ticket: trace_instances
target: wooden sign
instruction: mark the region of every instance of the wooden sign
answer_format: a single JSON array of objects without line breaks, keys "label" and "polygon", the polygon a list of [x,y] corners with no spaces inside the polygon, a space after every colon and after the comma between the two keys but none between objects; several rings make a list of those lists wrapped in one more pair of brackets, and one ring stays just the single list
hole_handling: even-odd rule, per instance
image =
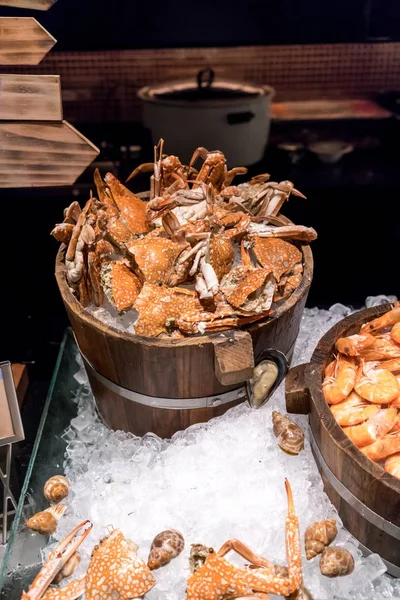
[{"label": "wooden sign", "polygon": [[62,107],[60,85],[60,77],[56,75],[16,75],[0,75],[0,120],[39,121],[62,121]]},{"label": "wooden sign", "polygon": [[0,446],[20,441],[24,439],[24,435],[19,408],[12,373],[10,362],[2,362],[0,365]]},{"label": "wooden sign", "polygon": [[15,18],[13,17],[0,17],[0,64],[5,65],[37,65],[55,44],[56,42],[55,38],[42,27],[34,18],[26,17]]},{"label": "wooden sign", "polygon": [[38,10],[42,10],[46,11],[54,4],[56,0],[0,0],[0,6],[4,6],[21,8]]},{"label": "wooden sign", "polygon": [[64,121],[59,123],[22,123],[0,122],[0,187],[7,188],[62,186],[72,185],[83,171],[99,155],[99,150],[88,140],[68,123]]}]

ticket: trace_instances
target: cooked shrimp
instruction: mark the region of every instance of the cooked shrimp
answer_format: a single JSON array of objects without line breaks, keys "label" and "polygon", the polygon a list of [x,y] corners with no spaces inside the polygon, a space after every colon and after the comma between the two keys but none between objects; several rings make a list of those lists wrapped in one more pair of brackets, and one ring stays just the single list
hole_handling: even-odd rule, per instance
[{"label": "cooked shrimp", "polygon": [[376,337],[374,343],[370,346],[359,352],[359,356],[365,360],[370,361],[390,359],[400,358],[400,346],[395,343],[389,335],[381,335]]},{"label": "cooked shrimp", "polygon": [[392,475],[397,478],[400,479],[400,453],[396,453],[386,459],[384,466],[385,470]]},{"label": "cooked shrimp", "polygon": [[354,359],[345,356],[339,355],[336,360],[331,362],[325,369],[325,378],[322,387],[325,399],[328,404],[337,404],[346,398],[354,388],[357,368]]},{"label": "cooked shrimp", "polygon": [[393,434],[398,433],[400,432],[400,413],[399,413],[396,418],[391,429],[390,428],[389,434]]},{"label": "cooked shrimp", "polygon": [[380,317],[373,320],[369,322],[364,324],[361,328],[360,333],[364,334],[367,333],[375,333],[375,332],[400,322],[400,306],[396,306],[396,307],[386,313]]},{"label": "cooked shrimp", "polygon": [[400,344],[400,322],[397,322],[393,327],[390,333],[392,338],[396,343]]},{"label": "cooked shrimp", "polygon": [[380,363],[380,368],[381,368],[385,369],[394,373],[396,372],[400,372],[400,359],[391,359],[389,360],[384,360],[384,361]]},{"label": "cooked shrimp", "polygon": [[357,393],[363,398],[375,404],[388,404],[397,398],[400,394],[400,390],[398,382],[395,376],[389,371],[374,366],[368,367],[362,360],[357,373],[356,381],[354,387]]},{"label": "cooked shrimp", "polygon": [[335,346],[338,351],[343,354],[350,356],[357,356],[360,351],[374,344],[376,338],[370,334],[367,333],[362,335],[358,334],[342,338],[339,338],[336,342]]},{"label": "cooked shrimp", "polygon": [[369,420],[361,424],[349,427],[344,427],[343,430],[346,434],[357,447],[361,448],[365,446],[369,448],[374,445],[375,442],[386,435],[390,430],[392,428],[397,416],[397,409],[392,407],[380,410],[377,414],[372,416]]},{"label": "cooked shrimp", "polygon": [[375,461],[378,461],[386,458],[400,451],[400,435],[396,434],[389,434],[391,435],[386,435],[380,439],[362,448],[361,451],[369,458]]},{"label": "cooked shrimp", "polygon": [[379,413],[380,407],[369,403],[358,395],[354,390],[347,398],[338,404],[331,406],[331,412],[340,426],[353,426],[361,423],[367,420],[375,414]]}]

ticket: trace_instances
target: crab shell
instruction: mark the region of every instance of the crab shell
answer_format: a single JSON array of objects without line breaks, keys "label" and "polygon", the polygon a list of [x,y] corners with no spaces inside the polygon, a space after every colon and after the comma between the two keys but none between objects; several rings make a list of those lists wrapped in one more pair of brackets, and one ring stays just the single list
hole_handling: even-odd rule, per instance
[{"label": "crab shell", "polygon": [[183,246],[167,238],[159,236],[153,236],[150,240],[147,236],[132,243],[128,248],[129,253],[132,254],[145,279],[148,283],[159,284],[167,284],[170,280],[173,274],[176,261],[183,249]]},{"label": "crab shell", "polygon": [[139,295],[142,286],[138,277],[130,270],[128,262],[124,259],[105,262],[102,267],[101,276],[104,291],[118,311],[126,310],[132,307]]},{"label": "crab shell", "polygon": [[[266,311],[270,308],[275,290],[275,281],[271,272],[266,269],[257,269],[247,266],[240,266],[233,269],[226,275],[221,284],[221,288],[228,302],[234,307],[250,313],[261,313]],[[260,294],[254,298],[248,298],[259,289]]]},{"label": "crab shell", "polygon": [[146,203],[120,183],[112,173],[107,173],[105,177],[105,181],[111,192],[116,205],[125,219],[132,233],[141,233],[150,231],[146,216]]},{"label": "crab shell", "polygon": [[224,234],[216,233],[211,234],[208,246],[208,261],[212,266],[219,281],[230,272],[234,259],[234,250],[231,239]]},{"label": "crab shell", "polygon": [[135,304],[135,308],[139,314],[135,327],[136,334],[145,336],[154,337],[167,332],[167,327],[168,323],[174,321],[186,310],[193,311],[197,313],[202,310],[201,305],[195,292],[182,288],[172,288],[145,283],[139,296]]},{"label": "crab shell", "polygon": [[298,264],[302,265],[302,253],[294,245],[279,238],[263,238],[258,236],[254,236],[253,250],[256,257],[261,266],[266,269],[272,271],[278,283],[283,275],[291,273]]},{"label": "crab shell", "polygon": [[117,598],[121,600],[142,597],[155,585],[156,581],[147,565],[133,550],[121,531],[116,529],[96,546],[93,551],[86,576],[85,596],[87,600],[98,600],[104,598]]}]

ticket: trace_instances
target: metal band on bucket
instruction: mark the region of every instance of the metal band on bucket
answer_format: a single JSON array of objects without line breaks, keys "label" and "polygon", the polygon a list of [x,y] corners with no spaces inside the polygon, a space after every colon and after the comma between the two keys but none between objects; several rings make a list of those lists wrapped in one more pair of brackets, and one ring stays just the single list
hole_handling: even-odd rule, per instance
[{"label": "metal band on bucket", "polygon": [[113,392],[129,400],[137,403],[155,408],[174,410],[210,408],[230,403],[239,400],[245,400],[247,396],[245,387],[241,386],[240,388],[216,395],[196,398],[162,398],[145,395],[125,388],[109,380],[109,379],[98,373],[81,351],[81,355],[87,372],[103,385]]},{"label": "metal band on bucket", "polygon": [[359,500],[350,490],[339,481],[335,475],[327,465],[313,436],[310,429],[310,441],[313,452],[321,468],[327,479],[339,496],[355,509],[359,514],[373,525],[394,538],[400,541],[400,527],[388,521],[384,518],[376,513]]}]

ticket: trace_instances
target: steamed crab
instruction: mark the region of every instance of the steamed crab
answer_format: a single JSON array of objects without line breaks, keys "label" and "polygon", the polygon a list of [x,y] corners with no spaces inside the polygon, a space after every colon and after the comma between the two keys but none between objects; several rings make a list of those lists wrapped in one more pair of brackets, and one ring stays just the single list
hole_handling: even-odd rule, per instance
[{"label": "steamed crab", "polygon": [[[59,583],[65,577],[72,575],[74,568],[79,562],[73,559],[77,556],[77,550],[93,528],[89,521],[85,521],[76,527],[50,554],[39,573],[27,591],[22,594],[21,600],[75,600],[85,594],[86,600],[93,600],[118,598],[118,600],[141,598],[157,584],[151,571],[166,565],[183,551],[184,543],[183,536],[175,530],[163,531],[154,538],[147,565],[137,554],[138,546],[126,538],[120,529],[112,529],[93,549],[86,574],[79,579],[71,581],[63,587],[54,587],[55,582]],[[65,567],[72,562],[73,566],[65,571]]]},{"label": "steamed crab", "polygon": [[[193,573],[188,580],[186,600],[218,600],[248,598],[268,600],[268,594],[273,593],[287,597],[297,592],[302,586],[301,554],[299,524],[294,509],[292,493],[289,482],[285,480],[288,502],[288,514],[286,520],[286,549],[288,561],[287,568],[272,565],[269,560],[252,552],[246,545],[237,540],[230,540],[223,545],[218,552],[203,546],[195,546],[192,555],[192,567]],[[250,562],[250,566],[238,567],[229,562],[224,558],[227,553],[233,550]]]},{"label": "steamed crab", "polygon": [[[246,171],[242,166],[228,171],[224,155],[219,151],[196,150],[189,165],[182,165],[177,157],[163,154],[163,140],[155,148],[154,162],[140,167],[134,172],[152,170],[150,202],[145,202],[126,188],[110,172],[102,179],[99,172],[95,171],[96,197],[91,196],[82,210],[75,201],[64,212],[64,222],[55,226],[52,235],[65,245],[65,276],[71,291],[86,308],[91,302],[102,307],[106,297],[119,313],[133,309],[139,315],[137,333],[143,335],[176,337],[239,326],[272,314],[272,303],[285,299],[301,284],[303,273],[303,255],[296,242],[307,243],[316,238],[316,232],[311,228],[289,224],[279,213],[281,207],[291,194],[302,196],[290,181],[270,182],[268,173],[254,178],[248,184],[232,185],[233,177]],[[197,172],[193,165],[199,157],[204,161]]]}]

